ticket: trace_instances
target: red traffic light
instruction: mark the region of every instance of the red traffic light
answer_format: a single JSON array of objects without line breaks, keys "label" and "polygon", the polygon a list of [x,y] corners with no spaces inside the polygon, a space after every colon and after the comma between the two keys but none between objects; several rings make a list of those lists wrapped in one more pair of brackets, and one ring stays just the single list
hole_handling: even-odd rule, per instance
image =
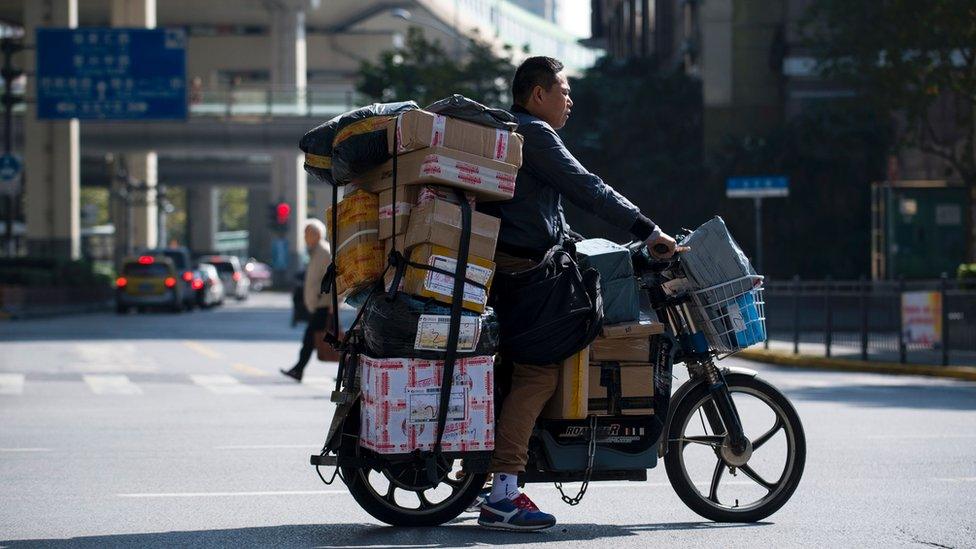
[{"label": "red traffic light", "polygon": [[290,205],[286,203],[282,202],[277,204],[275,210],[276,217],[276,221],[279,225],[283,225],[287,224],[290,215],[291,209]]}]

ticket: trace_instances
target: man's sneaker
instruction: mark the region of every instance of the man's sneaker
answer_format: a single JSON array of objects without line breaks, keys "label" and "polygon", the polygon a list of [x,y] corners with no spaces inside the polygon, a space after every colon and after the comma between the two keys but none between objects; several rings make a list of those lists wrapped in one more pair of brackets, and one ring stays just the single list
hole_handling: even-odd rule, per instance
[{"label": "man's sneaker", "polygon": [[487,487],[480,491],[472,503],[467,507],[466,512],[479,512],[482,505],[486,502],[491,491],[491,487]]},{"label": "man's sneaker", "polygon": [[[556,521],[554,516],[540,511],[521,507],[513,501],[506,498],[496,502],[486,501],[481,505],[481,513],[478,521],[479,525],[489,528],[518,531],[533,531],[545,529],[554,526]],[[526,496],[525,501],[532,503]]]}]

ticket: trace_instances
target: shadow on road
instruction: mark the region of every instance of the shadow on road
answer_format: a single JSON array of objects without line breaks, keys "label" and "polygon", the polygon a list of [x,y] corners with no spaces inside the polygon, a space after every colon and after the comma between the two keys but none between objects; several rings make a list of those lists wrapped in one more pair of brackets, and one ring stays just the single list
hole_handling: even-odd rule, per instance
[{"label": "shadow on road", "polygon": [[836,385],[829,387],[807,387],[784,390],[785,394],[792,400],[839,402],[868,407],[905,408],[929,410],[976,410],[976,384],[960,384],[958,385],[874,385],[868,384],[846,385]]},{"label": "shadow on road", "polygon": [[644,533],[690,530],[721,530],[729,528],[748,528],[769,525],[773,523],[725,524],[706,522],[621,525],[573,524],[559,525],[545,532],[519,533],[486,530],[475,525],[473,517],[455,520],[451,526],[435,528],[403,528],[358,524],[312,525],[288,525],[250,528],[76,537],[67,539],[0,541],[0,546],[15,549],[31,547],[52,548],[90,548],[135,547],[162,548],[196,546],[240,546],[350,548],[374,548],[395,546],[399,549],[478,546],[483,545],[511,545],[533,543],[557,543],[571,541],[592,541],[638,535]]}]

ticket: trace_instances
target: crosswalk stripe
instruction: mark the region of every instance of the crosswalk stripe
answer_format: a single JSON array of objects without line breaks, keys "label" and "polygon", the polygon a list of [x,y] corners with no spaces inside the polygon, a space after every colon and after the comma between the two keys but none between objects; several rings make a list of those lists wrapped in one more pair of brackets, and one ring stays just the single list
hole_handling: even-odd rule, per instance
[{"label": "crosswalk stripe", "polygon": [[85,382],[95,394],[118,394],[135,395],[143,393],[142,389],[137,385],[131,382],[127,376],[123,375],[84,375],[83,378]]},{"label": "crosswalk stripe", "polygon": [[242,384],[234,377],[227,375],[208,375],[198,374],[190,376],[194,383],[203,387],[215,394],[257,394],[261,392],[254,387]]},{"label": "crosswalk stripe", "polygon": [[0,375],[0,394],[9,395],[15,395],[23,393],[24,383],[24,374],[14,374],[4,373]]}]

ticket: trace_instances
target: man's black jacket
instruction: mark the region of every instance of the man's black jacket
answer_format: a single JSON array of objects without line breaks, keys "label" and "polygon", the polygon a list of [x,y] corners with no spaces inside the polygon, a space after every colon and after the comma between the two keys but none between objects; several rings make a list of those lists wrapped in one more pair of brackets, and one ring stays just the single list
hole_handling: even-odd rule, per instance
[{"label": "man's black jacket", "polygon": [[578,207],[599,217],[613,225],[627,230],[643,241],[653,233],[655,226],[638,208],[595,175],[589,172],[568,150],[561,139],[549,124],[529,113],[519,106],[513,106],[512,111],[519,123],[517,131],[524,136],[523,163],[517,175],[514,197],[508,201],[479,203],[478,210],[501,219],[498,247],[500,251],[523,257],[537,257],[554,245],[562,241],[568,227],[565,221],[561,200],[563,196]]}]

